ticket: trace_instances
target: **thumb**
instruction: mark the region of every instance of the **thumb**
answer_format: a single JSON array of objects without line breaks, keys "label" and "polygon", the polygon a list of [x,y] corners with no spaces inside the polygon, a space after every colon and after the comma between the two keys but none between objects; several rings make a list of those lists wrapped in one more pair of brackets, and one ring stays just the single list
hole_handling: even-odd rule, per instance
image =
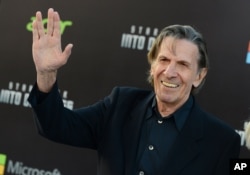
[{"label": "thumb", "polygon": [[65,48],[62,54],[63,54],[63,57],[68,59],[71,54],[71,51],[73,47],[73,44],[68,44]]}]

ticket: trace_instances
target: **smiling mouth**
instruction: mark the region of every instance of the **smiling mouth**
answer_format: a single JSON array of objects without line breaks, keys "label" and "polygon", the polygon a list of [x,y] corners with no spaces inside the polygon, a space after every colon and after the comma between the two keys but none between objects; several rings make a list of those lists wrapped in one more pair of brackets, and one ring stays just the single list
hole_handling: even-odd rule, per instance
[{"label": "smiling mouth", "polygon": [[168,83],[166,82],[161,80],[161,83],[165,86],[169,88],[176,88],[180,86],[176,84]]}]

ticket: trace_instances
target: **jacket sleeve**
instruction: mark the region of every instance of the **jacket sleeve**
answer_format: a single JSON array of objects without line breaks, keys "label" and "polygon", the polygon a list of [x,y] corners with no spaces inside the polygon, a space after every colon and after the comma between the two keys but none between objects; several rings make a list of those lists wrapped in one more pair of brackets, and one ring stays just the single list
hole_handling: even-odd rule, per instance
[{"label": "jacket sleeve", "polygon": [[28,100],[31,105],[33,109],[35,121],[39,133],[43,136],[53,141],[74,146],[96,149],[98,141],[101,135],[101,124],[104,116],[108,115],[110,104],[110,97],[106,97],[106,98],[90,106],[78,109],[72,110],[65,108],[62,100],[56,83],[50,93],[39,96],[37,85],[34,85],[29,97]]}]

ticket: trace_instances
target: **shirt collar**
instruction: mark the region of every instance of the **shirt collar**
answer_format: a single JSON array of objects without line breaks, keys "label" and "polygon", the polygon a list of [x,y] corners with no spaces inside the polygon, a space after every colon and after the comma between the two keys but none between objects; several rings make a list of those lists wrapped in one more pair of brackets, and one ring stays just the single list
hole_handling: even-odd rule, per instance
[{"label": "shirt collar", "polygon": [[[180,132],[183,127],[185,122],[189,115],[191,109],[193,105],[193,98],[195,98],[191,95],[190,95],[187,101],[177,110],[172,114],[170,115],[172,116],[169,116],[174,118],[175,123],[178,130],[179,130]],[[163,118],[158,111],[157,107],[157,103],[156,98],[155,96],[152,103],[152,108],[161,119],[165,120],[166,119],[166,121],[169,117],[168,118]]]}]

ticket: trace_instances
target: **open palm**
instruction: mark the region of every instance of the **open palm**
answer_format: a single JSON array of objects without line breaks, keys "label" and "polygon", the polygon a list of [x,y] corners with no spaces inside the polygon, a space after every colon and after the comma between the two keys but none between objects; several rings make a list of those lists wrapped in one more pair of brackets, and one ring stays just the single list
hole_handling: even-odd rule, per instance
[{"label": "open palm", "polygon": [[58,69],[66,63],[71,53],[71,50],[73,45],[72,44],[68,44],[65,49],[66,50],[62,51],[61,46],[60,20],[59,14],[56,12],[51,8],[48,11],[48,18],[47,33],[44,28],[42,20],[42,16],[41,12],[37,12],[36,14],[36,18],[33,23],[33,39],[32,52],[37,72],[42,73],[52,72],[57,70]]}]

